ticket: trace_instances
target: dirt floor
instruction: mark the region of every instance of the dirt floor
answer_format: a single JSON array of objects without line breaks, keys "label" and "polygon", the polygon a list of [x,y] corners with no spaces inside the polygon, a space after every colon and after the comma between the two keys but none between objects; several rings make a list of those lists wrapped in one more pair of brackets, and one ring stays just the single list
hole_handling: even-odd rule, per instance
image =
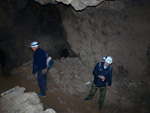
[{"label": "dirt floor", "polygon": [[[43,97],[40,97],[42,104],[43,102],[44,108],[44,109],[51,108],[52,108],[58,113],[101,113],[101,112],[98,111],[98,106],[97,102],[99,94],[98,91],[96,94],[92,100],[93,101],[88,102],[84,102],[83,99],[88,95],[85,93],[77,96],[69,96],[59,92],[53,92],[51,87],[48,86],[47,96],[42,98]],[[26,88],[26,92],[34,92],[39,93],[39,89],[36,81],[31,80],[33,79],[27,80],[25,77],[21,76],[0,76],[0,84],[1,88],[0,89],[0,93],[1,93],[5,91],[18,85]],[[127,109],[125,106],[122,106],[123,103],[119,103],[119,101],[115,102],[113,103],[115,104],[107,104],[107,100],[110,99],[111,99],[112,102],[114,100],[112,99],[117,97],[109,97],[110,96],[110,92],[113,92],[113,88],[112,90],[107,92],[106,100],[105,101],[104,108],[102,113],[148,113],[150,112],[148,110],[141,112],[142,107],[141,105],[141,108],[136,108],[136,104],[135,106],[130,108],[128,105]],[[124,104],[128,103],[129,105],[131,104],[127,101],[125,101]],[[145,104],[147,107],[146,103]],[[135,104],[137,103],[133,103]]]},{"label": "dirt floor", "polygon": [[[58,113],[92,113],[90,112],[96,113],[92,111],[95,109],[96,110],[94,111],[99,110],[95,108],[98,107],[96,102],[87,102],[87,103],[83,101],[83,98],[85,97],[81,97],[71,96],[73,97],[66,96],[63,94],[58,93],[54,93],[49,90],[51,90],[50,88],[47,92],[47,96],[45,97],[40,97],[42,104],[43,102],[44,108],[44,109],[51,108],[56,109],[54,110]],[[39,89],[36,83],[35,82],[26,80],[27,79],[20,76],[18,77],[11,76],[3,77],[5,76],[0,76],[0,84],[1,88],[0,89],[0,93],[1,93],[10,89],[18,85],[26,88],[26,92],[34,92],[39,93]],[[95,97],[93,100],[97,101],[96,100]]]}]

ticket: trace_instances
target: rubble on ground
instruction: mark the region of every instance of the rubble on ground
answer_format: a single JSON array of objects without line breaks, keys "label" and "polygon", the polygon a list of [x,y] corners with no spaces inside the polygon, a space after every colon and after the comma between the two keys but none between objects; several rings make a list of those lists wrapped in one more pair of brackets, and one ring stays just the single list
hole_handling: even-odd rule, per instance
[{"label": "rubble on ground", "polygon": [[57,113],[52,109],[51,108],[43,111],[43,105],[44,104],[40,103],[40,100],[38,96],[35,92],[25,92],[25,89],[26,88],[17,86],[7,91],[2,93],[1,95],[0,102],[0,113]]}]

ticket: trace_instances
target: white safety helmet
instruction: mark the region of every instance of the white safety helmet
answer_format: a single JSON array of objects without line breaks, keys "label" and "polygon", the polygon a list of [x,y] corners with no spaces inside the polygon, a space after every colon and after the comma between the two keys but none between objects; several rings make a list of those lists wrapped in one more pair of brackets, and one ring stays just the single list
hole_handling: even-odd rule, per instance
[{"label": "white safety helmet", "polygon": [[110,64],[114,61],[113,60],[111,56],[107,56],[102,58],[106,61],[104,62],[106,62]]},{"label": "white safety helmet", "polygon": [[37,41],[35,41],[31,43],[31,47],[38,47],[39,45]]}]

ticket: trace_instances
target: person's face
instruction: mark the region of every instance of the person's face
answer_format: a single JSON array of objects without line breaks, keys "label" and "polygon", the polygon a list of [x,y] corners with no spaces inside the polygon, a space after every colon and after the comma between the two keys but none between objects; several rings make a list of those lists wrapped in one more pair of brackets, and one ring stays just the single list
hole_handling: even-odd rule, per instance
[{"label": "person's face", "polygon": [[105,61],[104,66],[107,67],[110,65],[110,64]]},{"label": "person's face", "polygon": [[38,47],[32,47],[32,49],[34,52],[37,48]]}]

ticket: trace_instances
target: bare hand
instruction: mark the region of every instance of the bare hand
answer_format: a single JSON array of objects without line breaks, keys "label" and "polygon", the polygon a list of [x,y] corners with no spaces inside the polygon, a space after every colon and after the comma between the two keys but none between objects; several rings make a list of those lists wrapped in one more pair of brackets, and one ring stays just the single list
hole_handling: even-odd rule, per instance
[{"label": "bare hand", "polygon": [[99,76],[104,82],[105,78],[104,76],[103,76]]}]

